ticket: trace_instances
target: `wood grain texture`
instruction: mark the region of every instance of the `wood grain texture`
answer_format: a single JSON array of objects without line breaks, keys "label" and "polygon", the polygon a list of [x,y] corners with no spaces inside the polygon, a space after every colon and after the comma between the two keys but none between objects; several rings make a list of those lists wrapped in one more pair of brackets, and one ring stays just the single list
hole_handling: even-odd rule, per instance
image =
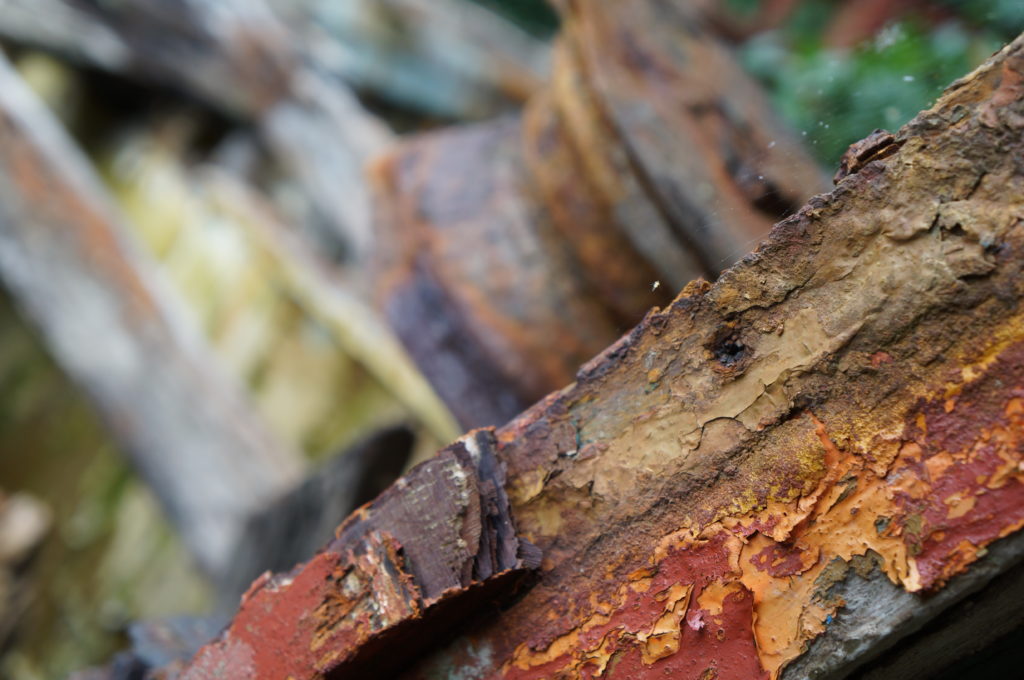
[{"label": "wood grain texture", "polygon": [[[1021,559],[1024,518],[1024,306],[1024,165],[1024,43],[1022,36],[948,91],[895,135],[890,152],[848,164],[851,171],[830,194],[819,196],[775,227],[766,243],[711,284],[698,280],[578,372],[576,383],[550,395],[495,433],[495,457],[506,469],[505,487],[515,530],[544,555],[528,590],[498,614],[487,610],[452,643],[424,657],[411,653],[404,677],[517,678],[841,678],[921,624],[920,611],[934,616]],[[291,630],[339,591],[320,585],[309,601],[282,595],[277,606],[297,608],[269,623],[242,609],[249,645]],[[299,678],[343,676],[302,664],[309,647],[298,644],[279,668]],[[347,532],[362,521],[357,513],[328,552],[365,545]],[[411,519],[396,512],[386,532],[404,531]],[[230,658],[224,650],[193,665],[197,669]],[[409,489],[413,476],[389,492],[391,499]],[[455,575],[455,560],[433,573]],[[429,465],[444,466],[453,454],[450,450]],[[380,603],[399,586],[378,589]],[[452,530],[440,521],[439,539]]]}]

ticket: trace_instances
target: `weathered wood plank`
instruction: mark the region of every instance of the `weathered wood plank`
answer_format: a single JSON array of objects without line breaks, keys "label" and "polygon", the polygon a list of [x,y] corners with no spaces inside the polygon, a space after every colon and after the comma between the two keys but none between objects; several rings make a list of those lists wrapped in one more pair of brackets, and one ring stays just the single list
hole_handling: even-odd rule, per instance
[{"label": "weathered wood plank", "polygon": [[[1024,170],[1024,36],[1020,37],[895,134],[887,153],[846,164],[850,172],[835,188],[775,227],[769,240],[713,284],[697,281],[579,372],[576,383],[553,394],[495,433],[495,457],[506,468],[510,518],[519,534],[543,551],[539,569],[528,591],[500,613],[487,612],[450,645],[422,659],[411,649],[406,677],[532,678],[593,676],[631,678],[841,678],[929,617],[1021,559],[1024,518]],[[365,544],[358,513],[321,557],[288,577],[294,590],[246,606],[224,636],[191,666],[190,678],[211,677],[216,664],[237,661],[238,677],[343,677],[331,654],[353,658],[352,636],[335,648],[300,638],[273,661],[244,651],[270,643],[283,631],[302,631],[345,592],[323,584],[323,560]],[[422,545],[421,519],[410,509],[372,527],[382,532],[416,532],[415,546]],[[417,477],[451,460],[451,450],[384,495],[389,500],[414,492]],[[319,584],[313,591],[295,587],[301,577]],[[377,606],[389,601],[393,589],[381,588]]]},{"label": "weathered wood plank", "polygon": [[134,244],[84,157],[6,63],[0,63],[0,175],[0,278],[35,325],[62,368],[89,393],[102,417],[159,497],[204,568],[216,574],[229,563],[231,547],[246,517],[298,481],[302,470],[299,455],[276,442],[245,401],[238,387],[222,376],[213,356],[185,321],[171,292],[153,275],[154,267]]},{"label": "weathered wood plank", "polygon": [[420,106],[435,114],[478,117],[525,97],[539,82],[547,68],[547,48],[484,9],[459,0],[446,0],[443,7],[417,0],[351,1],[334,8],[285,0],[220,0],[205,2],[135,0],[113,4],[84,3],[67,0],[0,0],[0,35],[12,41],[58,53],[73,60],[150,83],[174,88],[234,117],[253,122],[273,152],[297,179],[355,262],[365,254],[372,239],[370,205],[363,178],[363,164],[392,141],[391,132],[364,109],[350,88],[386,88],[383,97]]},{"label": "weathered wood plank", "polygon": [[221,0],[199,3],[179,1],[169,3],[141,0],[111,6],[55,0],[42,2],[0,1],[0,33],[22,44],[35,45],[92,66],[179,90],[232,116],[252,122],[279,159],[296,178],[354,259],[366,250],[371,239],[369,199],[363,183],[363,166],[369,155],[381,151],[392,138],[387,128],[365,111],[349,88],[302,48],[304,44],[259,0]]},{"label": "weathered wood plank", "polygon": [[349,0],[343,4],[326,0],[268,0],[268,4],[296,34],[302,36],[308,50],[346,82],[360,90],[407,109],[450,119],[476,119],[490,116],[526,99],[542,82],[548,71],[549,47],[483,7],[466,0]]},{"label": "weathered wood plank", "polygon": [[62,54],[82,63],[177,88],[235,115],[251,118],[277,103],[289,91],[289,81],[300,61],[289,42],[289,35],[262,3],[231,0],[198,3],[185,0],[141,0],[112,4],[69,0],[3,0],[0,4],[0,34],[11,40]]}]

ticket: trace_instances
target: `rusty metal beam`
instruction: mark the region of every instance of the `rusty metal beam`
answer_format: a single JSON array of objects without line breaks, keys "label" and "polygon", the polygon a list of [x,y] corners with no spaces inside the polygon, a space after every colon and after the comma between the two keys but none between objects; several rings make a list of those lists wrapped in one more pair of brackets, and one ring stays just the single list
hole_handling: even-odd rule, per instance
[{"label": "rusty metal beam", "polygon": [[[415,469],[370,504],[358,510],[337,529],[337,537],[309,562],[286,574],[261,576],[242,598],[241,609],[227,632],[199,652],[181,678],[215,678],[229,664],[234,677],[318,677],[323,673],[353,677],[386,677],[405,664],[406,655],[427,652],[465,618],[465,613],[507,598],[528,572],[539,565],[539,552],[516,534],[510,514],[503,469],[495,457],[495,441],[491,430],[478,430]],[[405,650],[396,655],[392,646]]]}]

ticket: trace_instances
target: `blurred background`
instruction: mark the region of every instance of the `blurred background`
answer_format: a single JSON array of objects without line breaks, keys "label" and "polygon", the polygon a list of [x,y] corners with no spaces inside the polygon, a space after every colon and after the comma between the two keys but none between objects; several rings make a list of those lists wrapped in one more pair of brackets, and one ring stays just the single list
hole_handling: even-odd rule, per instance
[{"label": "blurred background", "polygon": [[128,645],[131,623],[185,616],[213,617],[174,628],[134,630],[137,649],[161,635],[184,644],[214,632],[253,576],[306,559],[349,511],[469,427],[500,424],[546,393],[571,382],[575,369],[697,276],[710,278],[754,247],[771,225],[823,190],[846,147],[880,127],[893,131],[1024,28],[1024,4],[1016,0],[783,0],[677,1],[679,15],[618,1],[599,11],[589,2],[559,2],[561,15],[541,0],[119,0],[0,0],[0,185],[0,597],[0,677],[35,680],[103,664]]}]

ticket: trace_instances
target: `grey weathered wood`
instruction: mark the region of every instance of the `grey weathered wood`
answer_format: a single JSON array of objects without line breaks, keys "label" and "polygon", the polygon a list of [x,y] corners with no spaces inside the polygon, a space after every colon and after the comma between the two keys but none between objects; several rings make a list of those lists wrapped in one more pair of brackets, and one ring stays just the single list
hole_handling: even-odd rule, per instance
[{"label": "grey weathered wood", "polygon": [[[1024,534],[1018,533],[993,544],[984,559],[973,565],[970,571],[955,578],[941,591],[931,594],[910,593],[894,584],[866,559],[864,575],[852,570],[831,591],[847,603],[830,627],[827,634],[812,642],[807,652],[786,668],[782,676],[784,680],[843,680],[850,677],[889,649],[899,650],[890,661],[897,669],[883,667],[874,668],[867,677],[873,680],[919,677],[928,677],[919,666],[916,670],[921,675],[909,674],[901,642],[930,623],[942,621],[940,639],[953,639],[965,635],[983,643],[1008,630],[996,624],[986,631],[977,625],[998,613],[998,599],[988,595],[991,606],[976,613],[972,619],[962,615],[962,602],[981,591],[999,584],[1016,586],[1007,594],[1019,593],[1024,582],[1020,567],[1024,562]],[[934,671],[942,667],[933,662],[950,662],[959,658],[956,648],[943,649],[926,645]]]},{"label": "grey weathered wood", "polygon": [[347,87],[314,67],[295,73],[291,82],[291,96],[281,100],[260,118],[259,132],[288,171],[295,176],[315,206],[342,240],[351,260],[359,260],[367,253],[372,239],[371,204],[364,176],[364,168],[370,157],[379,153],[393,140],[392,134],[378,121],[370,116]]},{"label": "grey weathered wood", "polygon": [[450,441],[459,435],[459,429],[452,416],[390,329],[359,293],[362,283],[350,270],[330,266],[320,254],[310,247],[306,240],[293,233],[275,218],[273,209],[248,185],[226,170],[208,166],[202,170],[202,180],[226,198],[235,210],[242,214],[253,238],[274,254],[276,264],[298,302],[326,325],[341,347],[389,389],[439,441]]},{"label": "grey weathered wood", "polygon": [[113,434],[155,491],[200,563],[215,575],[225,568],[244,519],[298,481],[302,468],[298,454],[278,443],[245,401],[238,387],[222,375],[212,354],[186,321],[169,289],[154,275],[156,269],[130,239],[129,234],[83,155],[5,61],[0,66],[0,278],[35,326],[58,363],[88,393]]},{"label": "grey weathered wood", "polygon": [[[895,645],[879,658],[870,662],[853,676],[863,680],[909,680],[922,677],[949,679],[969,677],[976,678],[993,677],[988,675],[976,675],[973,666],[990,663],[995,648],[1003,646],[1002,638],[1024,630],[1024,561],[1018,560],[1017,564],[1007,572],[993,579],[979,592],[968,597],[943,611],[918,632]],[[956,674],[952,664],[962,664],[972,667],[968,674]]]},{"label": "grey weathered wood", "polygon": [[346,82],[402,106],[436,116],[455,118],[477,118],[494,113],[526,96],[547,74],[550,58],[548,46],[484,8],[466,0],[269,0],[268,4],[294,30],[304,36],[306,47]]},{"label": "grey weathered wood", "polygon": [[387,128],[364,110],[346,85],[304,48],[302,38],[291,33],[260,0],[169,1],[137,0],[108,5],[58,0],[0,0],[0,35],[20,44],[35,46],[108,71],[177,89],[230,115],[252,122],[288,171],[296,177],[318,211],[354,259],[366,251],[370,234],[368,198],[361,172],[369,154],[375,153],[392,139]]},{"label": "grey weathered wood", "polygon": [[248,117],[274,103],[286,92],[288,79],[297,62],[286,31],[260,2],[241,0],[135,0],[113,3],[72,0],[1,0],[0,5],[0,35],[15,42],[57,52],[79,62],[182,89],[234,115]]},{"label": "grey weathered wood", "polygon": [[[363,108],[349,87],[385,88],[385,96],[442,115],[477,116],[496,110],[494,100],[523,98],[546,70],[547,48],[481,8],[453,0],[445,0],[443,7],[417,0],[389,0],[385,3],[348,1],[335,5],[275,0],[276,13],[260,0],[131,0],[115,3],[84,3],[73,0],[0,0],[0,36],[17,43],[38,47],[105,70],[179,89],[233,116],[252,121],[273,152],[300,184],[353,261],[366,254],[372,236],[369,201],[363,178],[364,163],[393,140],[390,131]],[[386,29],[402,26],[400,40]]]},{"label": "grey weathered wood", "polygon": [[62,53],[71,58],[109,70],[158,81],[170,81],[231,112],[248,116],[272,103],[286,91],[289,75],[300,66],[300,54],[312,55],[337,78],[402,105],[434,115],[459,118],[484,116],[522,98],[547,73],[548,47],[487,10],[464,0],[270,0],[265,4],[257,0],[135,0],[107,3],[72,0],[0,0],[0,35],[20,43]]}]

